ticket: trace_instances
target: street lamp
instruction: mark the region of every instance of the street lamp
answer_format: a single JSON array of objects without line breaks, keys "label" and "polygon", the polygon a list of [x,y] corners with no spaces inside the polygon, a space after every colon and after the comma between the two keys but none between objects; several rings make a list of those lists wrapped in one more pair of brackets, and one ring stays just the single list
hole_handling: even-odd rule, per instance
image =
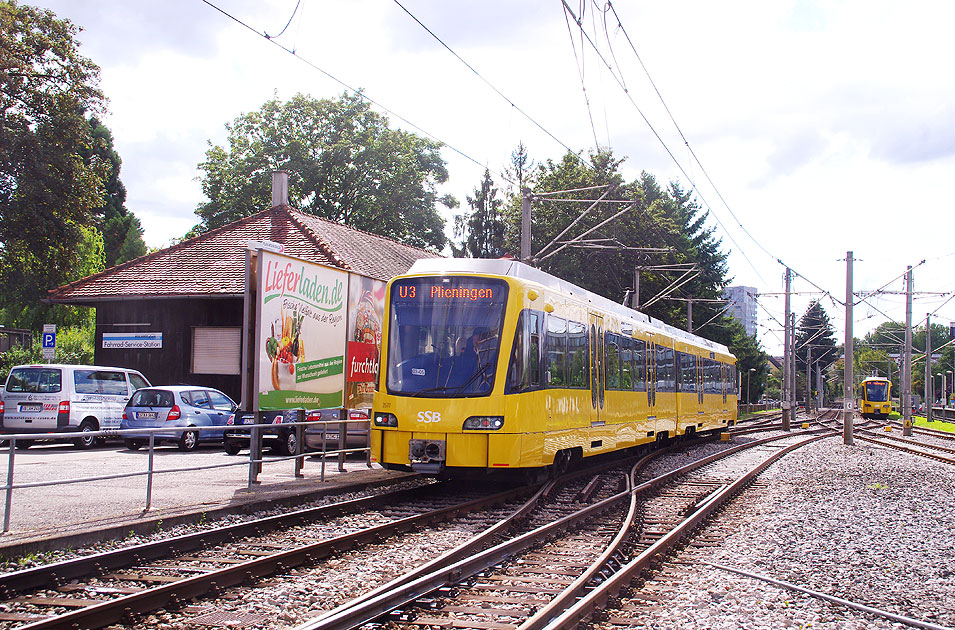
[{"label": "street lamp", "polygon": [[747,413],[748,415],[751,411],[750,384],[750,378],[752,373],[756,371],[755,368],[749,368],[747,375]]}]

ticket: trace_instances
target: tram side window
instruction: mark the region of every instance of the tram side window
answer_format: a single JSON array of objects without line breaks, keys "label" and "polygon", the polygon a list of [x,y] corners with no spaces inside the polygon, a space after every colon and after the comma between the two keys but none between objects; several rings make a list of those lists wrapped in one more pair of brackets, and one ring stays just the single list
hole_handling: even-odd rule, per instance
[{"label": "tram side window", "polygon": [[719,393],[718,386],[719,363],[711,359],[703,359],[703,376],[704,384],[703,386],[705,394],[712,394]]},{"label": "tram side window", "polygon": [[605,345],[605,389],[620,389],[620,336],[612,333],[606,333],[604,341]]},{"label": "tram side window", "polygon": [[581,388],[588,388],[589,368],[589,354],[587,330],[586,325],[576,322],[568,321],[568,333],[569,381],[570,387]]},{"label": "tram side window", "polygon": [[545,352],[546,361],[545,365],[546,373],[545,383],[550,387],[568,387],[567,363],[567,322],[563,319],[548,315],[546,319]]},{"label": "tram side window", "polygon": [[725,385],[725,390],[728,395],[737,395],[737,369],[735,365],[728,365],[726,371],[727,379]]},{"label": "tram side window", "polygon": [[506,392],[511,393],[530,390],[539,388],[541,384],[540,374],[541,330],[542,313],[525,309],[520,315],[515,336],[508,373]]},{"label": "tram side window", "polygon": [[620,360],[621,366],[621,375],[620,388],[624,390],[632,390],[634,387],[633,376],[633,344],[634,340],[628,336],[623,336],[620,340],[621,356]]},{"label": "tram side window", "polygon": [[696,356],[688,353],[677,353],[679,360],[680,375],[679,382],[679,391],[686,392],[697,392],[696,373]]},{"label": "tram side window", "polygon": [[638,391],[646,391],[646,375],[647,371],[646,358],[646,341],[634,338],[633,343],[634,375],[634,388]]},{"label": "tram side window", "polygon": [[657,350],[656,364],[657,384],[656,388],[658,392],[675,392],[675,362],[674,349],[658,345]]}]

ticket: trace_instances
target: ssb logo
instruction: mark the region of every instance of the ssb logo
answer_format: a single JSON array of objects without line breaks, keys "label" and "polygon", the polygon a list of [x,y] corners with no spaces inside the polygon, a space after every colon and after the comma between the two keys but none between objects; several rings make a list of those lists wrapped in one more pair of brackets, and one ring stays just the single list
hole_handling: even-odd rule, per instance
[{"label": "ssb logo", "polygon": [[436,423],[441,421],[441,416],[440,412],[432,411],[419,411],[418,414],[418,421],[424,423]]}]

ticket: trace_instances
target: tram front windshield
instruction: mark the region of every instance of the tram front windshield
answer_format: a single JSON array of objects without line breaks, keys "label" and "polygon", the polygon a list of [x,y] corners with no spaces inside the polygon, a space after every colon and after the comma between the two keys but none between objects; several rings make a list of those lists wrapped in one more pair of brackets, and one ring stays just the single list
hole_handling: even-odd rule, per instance
[{"label": "tram front windshield", "polygon": [[390,295],[390,312],[386,385],[389,393],[425,397],[460,397],[488,395],[493,387],[497,361],[500,354],[501,328],[503,323],[508,287],[504,281],[471,277],[428,277],[395,280]]},{"label": "tram front windshield", "polygon": [[888,382],[881,382],[876,381],[865,383],[866,400],[873,402],[888,402]]}]

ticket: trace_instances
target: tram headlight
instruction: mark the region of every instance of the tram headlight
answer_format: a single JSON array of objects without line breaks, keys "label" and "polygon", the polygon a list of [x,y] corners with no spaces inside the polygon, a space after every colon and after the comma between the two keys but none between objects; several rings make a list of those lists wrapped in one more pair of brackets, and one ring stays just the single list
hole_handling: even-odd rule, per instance
[{"label": "tram headlight", "polygon": [[473,416],[466,419],[463,425],[463,430],[498,430],[502,428],[504,423],[504,416]]},{"label": "tram headlight", "polygon": [[375,427],[390,427],[397,428],[398,424],[397,418],[394,414],[381,412],[375,412],[373,415],[373,422]]}]

